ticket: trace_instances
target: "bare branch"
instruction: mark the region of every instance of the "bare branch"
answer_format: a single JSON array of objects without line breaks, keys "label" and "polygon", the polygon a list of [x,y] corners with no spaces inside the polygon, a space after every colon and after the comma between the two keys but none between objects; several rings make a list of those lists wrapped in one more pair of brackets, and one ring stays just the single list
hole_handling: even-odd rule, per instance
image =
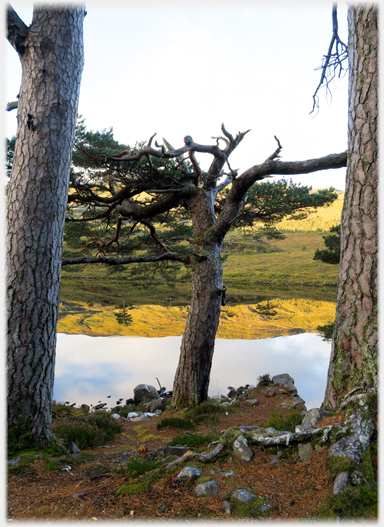
[{"label": "bare branch", "polygon": [[167,252],[156,255],[148,256],[125,257],[117,258],[101,256],[97,257],[89,257],[67,258],[62,258],[62,266],[68,265],[91,264],[105,264],[111,266],[132,264],[133,263],[154,263],[167,260],[170,261],[179,261],[188,264],[191,262],[191,257],[202,261],[208,258],[204,255],[200,255],[193,253],[193,254],[184,256],[173,252]]},{"label": "bare branch", "polygon": [[[348,57],[348,47],[340,40],[338,33],[337,4],[334,4],[332,8],[332,15],[333,31],[331,40],[327,54],[323,58],[323,62],[321,67],[316,69],[321,69],[322,72],[319,84],[318,85],[313,96],[313,107],[310,114],[317,108],[319,107],[319,101],[318,92],[324,83],[327,93],[331,94],[329,87],[330,84],[337,74],[338,74],[339,79],[345,71],[342,64]],[[333,50],[335,44],[335,50]]]},{"label": "bare branch", "polygon": [[25,23],[23,22],[11,6],[12,5],[8,4],[7,9],[7,38],[11,45],[12,45],[19,55],[23,55],[25,51],[25,43],[29,30]]},{"label": "bare branch", "polygon": [[15,101],[9,102],[8,102],[6,106],[6,111],[10,111],[18,108],[18,100]]},{"label": "bare branch", "polygon": [[274,137],[278,144],[278,147],[273,154],[270,155],[266,160],[266,162],[272,160],[273,160],[279,157],[280,151],[282,150],[282,146],[281,146],[280,142],[276,136],[274,136]]}]

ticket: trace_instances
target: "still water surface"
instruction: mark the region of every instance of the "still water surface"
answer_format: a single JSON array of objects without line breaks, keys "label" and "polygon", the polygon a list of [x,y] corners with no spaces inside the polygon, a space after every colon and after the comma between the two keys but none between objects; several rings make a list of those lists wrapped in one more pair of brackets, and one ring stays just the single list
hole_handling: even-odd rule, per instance
[{"label": "still water surface", "polygon": [[[117,399],[133,397],[133,389],[137,384],[146,383],[159,388],[156,377],[167,390],[171,390],[178,361],[181,340],[181,336],[157,338],[148,338],[128,336],[94,337],[83,335],[71,335],[58,333],[54,393],[55,401],[70,401],[78,406],[84,403],[95,405],[100,401],[115,405]],[[299,394],[306,402],[307,409],[319,407],[324,396],[330,353],[330,343],[323,341],[321,337],[315,334],[306,333],[293,336],[254,340],[235,340],[217,339],[211,373],[209,395],[214,396],[221,394],[226,395],[228,386],[238,387],[245,384],[256,385],[258,376],[268,373],[272,376],[283,373],[289,373],[293,378]]]}]

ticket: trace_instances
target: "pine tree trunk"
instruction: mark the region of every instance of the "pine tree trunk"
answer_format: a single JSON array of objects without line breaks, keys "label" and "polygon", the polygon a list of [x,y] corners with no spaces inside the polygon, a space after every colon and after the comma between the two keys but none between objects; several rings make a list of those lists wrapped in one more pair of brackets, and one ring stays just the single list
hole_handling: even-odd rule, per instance
[{"label": "pine tree trunk", "polygon": [[13,164],[7,198],[7,302],[8,324],[7,346],[8,360],[8,438],[12,449],[52,440],[52,403],[55,357],[63,235],[71,161],[83,64],[83,31],[84,7],[57,7],[35,6],[31,27],[26,29],[26,38],[23,46],[14,46],[19,54],[22,65],[22,77],[18,110],[18,126]]},{"label": "pine tree trunk", "polygon": [[356,5],[349,8],[349,116],[348,120],[349,136],[349,147],[346,188],[341,227],[341,258],[338,282],[338,292],[335,324],[325,400],[323,406],[330,409],[336,409],[345,395],[352,389],[360,388],[362,392],[377,387],[378,364],[377,303],[377,193],[378,171],[377,161],[378,149],[377,124],[378,118],[378,70],[377,55],[378,45],[377,6],[367,5]]},{"label": "pine tree trunk", "polygon": [[210,375],[216,335],[221,310],[222,300],[225,288],[223,284],[222,273],[222,266],[220,260],[223,244],[222,238],[217,238],[211,234],[211,228],[215,220],[213,208],[215,192],[199,189],[191,203],[192,219],[196,242],[193,246],[195,253],[207,255],[207,260],[196,262],[192,270],[192,293],[191,304],[182,339],[180,355],[173,388],[173,405],[178,406],[199,404],[207,400]]}]

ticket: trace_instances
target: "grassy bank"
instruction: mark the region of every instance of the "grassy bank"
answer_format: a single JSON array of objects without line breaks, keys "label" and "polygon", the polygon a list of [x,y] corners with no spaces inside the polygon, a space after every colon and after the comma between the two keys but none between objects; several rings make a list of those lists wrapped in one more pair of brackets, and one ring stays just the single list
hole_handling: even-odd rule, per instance
[{"label": "grassy bank", "polygon": [[[231,339],[241,338],[250,339],[272,338],[278,336],[285,336],[303,332],[317,332],[317,326],[333,323],[335,313],[335,304],[331,302],[326,302],[296,299],[283,300],[277,299],[270,301],[266,301],[255,304],[226,306],[222,309],[217,337]],[[57,331],[74,334],[105,335],[131,335],[147,337],[159,337],[180,335],[183,333],[188,312],[188,307],[167,307],[156,305],[144,305],[126,311],[130,319],[127,325],[119,323],[118,316],[122,314],[122,309],[117,310],[112,307],[96,305],[91,307],[80,303],[63,304],[60,309],[60,317]]]}]

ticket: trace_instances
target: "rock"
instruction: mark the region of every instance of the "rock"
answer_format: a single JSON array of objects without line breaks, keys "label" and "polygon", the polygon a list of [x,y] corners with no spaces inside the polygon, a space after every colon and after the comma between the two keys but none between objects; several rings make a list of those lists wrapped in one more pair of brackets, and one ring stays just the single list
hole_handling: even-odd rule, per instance
[{"label": "rock", "polygon": [[163,398],[159,398],[144,404],[146,405],[150,413],[154,413],[155,411],[156,410],[163,410],[165,407],[165,401]]},{"label": "rock", "polygon": [[351,480],[352,484],[356,486],[360,486],[363,484],[363,480],[360,476],[355,470],[351,475]]},{"label": "rock", "polygon": [[193,481],[195,480],[202,475],[202,469],[193,467],[187,466],[178,474],[177,478],[184,482]]},{"label": "rock", "polygon": [[329,455],[339,455],[349,457],[353,462],[362,463],[365,451],[370,444],[370,440],[374,427],[372,419],[363,420],[362,416],[359,414],[353,414],[345,421],[345,425],[349,425],[353,432],[349,437],[340,439],[330,446],[329,451]]},{"label": "rock", "polygon": [[134,404],[136,405],[140,403],[145,400],[158,399],[158,394],[156,388],[150,385],[146,384],[140,384],[135,387],[133,391],[134,393]]},{"label": "rock", "polygon": [[96,404],[98,405],[94,406],[94,410],[98,410],[104,408],[102,407],[106,406],[106,403],[102,403],[100,404]]},{"label": "rock", "polygon": [[256,399],[250,399],[246,400],[246,403],[250,405],[254,406],[258,405],[258,400]]},{"label": "rock", "polygon": [[225,510],[226,514],[230,515],[231,514],[231,510],[230,503],[227,501],[223,501],[223,506]]},{"label": "rock", "polygon": [[310,443],[300,443],[298,446],[298,453],[301,460],[301,461],[305,463],[309,461],[312,451],[312,447]]},{"label": "rock", "polygon": [[256,387],[253,385],[248,385],[248,390],[254,389]]},{"label": "rock", "polygon": [[237,390],[233,389],[232,389],[228,392],[227,397],[232,398],[236,397],[238,394]]},{"label": "rock", "polygon": [[307,412],[302,421],[302,426],[304,426],[308,425],[311,427],[315,427],[317,423],[321,420],[322,417],[324,417],[325,413],[324,411],[318,408],[313,408]]},{"label": "rock", "polygon": [[120,414],[114,413],[110,416],[115,419],[118,419],[122,416],[118,415]]},{"label": "rock", "polygon": [[308,430],[312,429],[312,426],[310,425],[297,425],[295,428],[295,433],[300,433],[305,431]]},{"label": "rock", "polygon": [[140,415],[142,416],[132,418],[130,421],[133,422],[139,422],[151,420],[150,419],[149,417],[145,415]]},{"label": "rock", "polygon": [[180,457],[184,454],[190,450],[190,448],[189,447],[177,446],[169,446],[164,448],[163,453],[164,451],[164,457],[167,457],[171,455],[175,455],[179,457]]},{"label": "rock", "polygon": [[76,454],[81,453],[81,451],[73,441],[72,441],[70,445],[70,453],[72,454]]},{"label": "rock", "polygon": [[283,373],[285,374],[280,374],[272,377],[272,382],[276,384],[279,384],[284,386],[289,382],[293,383],[294,385],[294,380],[289,374]]},{"label": "rock", "polygon": [[249,447],[247,441],[242,434],[234,441],[233,446],[233,451],[236,456],[243,460],[247,462],[251,460],[253,456],[253,452]]},{"label": "rock", "polygon": [[241,490],[237,490],[233,495],[240,503],[248,503],[252,501],[255,497],[255,495],[243,489],[239,489]]},{"label": "rock", "polygon": [[265,429],[265,433],[266,432],[270,434],[274,433],[275,431],[276,433],[276,429],[273,428],[273,427],[269,427]]},{"label": "rock", "polygon": [[268,387],[265,392],[266,396],[271,397],[275,395],[275,391],[272,387]]},{"label": "rock", "polygon": [[223,471],[220,471],[220,474],[225,477],[229,477],[234,475],[234,472],[232,471],[227,472]]},{"label": "rock", "polygon": [[297,394],[297,390],[293,383],[290,381],[288,381],[284,386],[285,390],[291,394]]},{"label": "rock", "polygon": [[291,407],[295,407],[300,405],[304,405],[305,403],[305,401],[299,396],[295,396],[291,398],[290,405]]},{"label": "rock", "polygon": [[218,486],[214,480],[213,480],[203,483],[197,485],[195,489],[195,493],[197,496],[208,497],[212,497],[218,494],[219,492]]},{"label": "rock", "polygon": [[258,509],[262,512],[264,512],[273,506],[269,504],[264,504]]},{"label": "rock", "polygon": [[338,495],[342,490],[348,486],[349,480],[349,476],[348,472],[340,472],[335,479],[334,483],[333,492],[334,495]]},{"label": "rock", "polygon": [[126,405],[133,405],[134,403],[134,399],[132,398],[130,398],[126,400]]},{"label": "rock", "polygon": [[90,406],[89,406],[86,404],[81,404],[80,408],[82,409],[89,410],[90,410]]},{"label": "rock", "polygon": [[127,416],[128,419],[130,419],[138,417],[142,415],[142,413],[138,412],[129,412]]}]

